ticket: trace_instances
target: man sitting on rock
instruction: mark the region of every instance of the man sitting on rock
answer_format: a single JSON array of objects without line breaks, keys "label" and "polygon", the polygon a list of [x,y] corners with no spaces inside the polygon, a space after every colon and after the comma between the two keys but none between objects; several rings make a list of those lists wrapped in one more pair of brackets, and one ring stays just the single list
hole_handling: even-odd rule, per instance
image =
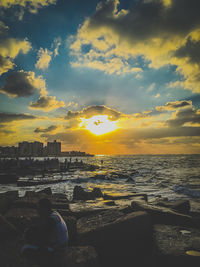
[{"label": "man sitting on rock", "polygon": [[52,210],[52,205],[49,199],[46,198],[39,200],[37,209],[38,211],[39,217],[36,223],[28,228],[25,232],[24,236],[27,244],[24,245],[21,251],[23,256],[36,262],[42,267],[46,266],[51,267],[49,266],[54,266],[58,267],[60,263],[62,257],[67,248],[68,242],[68,232],[67,227],[63,219],[59,213]]}]

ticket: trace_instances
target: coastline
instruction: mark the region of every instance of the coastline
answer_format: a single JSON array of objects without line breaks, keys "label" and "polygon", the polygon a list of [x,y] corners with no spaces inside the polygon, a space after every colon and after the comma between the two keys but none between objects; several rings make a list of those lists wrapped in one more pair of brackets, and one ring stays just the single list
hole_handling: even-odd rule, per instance
[{"label": "coastline", "polygon": [[[36,204],[39,199],[45,197],[50,199],[54,208],[62,215],[68,226],[70,239],[70,247],[66,256],[66,265],[70,267],[74,265],[76,261],[74,257],[83,262],[76,265],[83,267],[95,266],[108,267],[112,262],[113,266],[131,266],[130,260],[134,261],[136,266],[146,266],[147,263],[153,266],[189,266],[195,266],[199,260],[199,257],[191,256],[191,251],[200,251],[200,213],[190,212],[190,202],[186,200],[176,201],[170,202],[166,199],[161,199],[153,203],[148,201],[148,196],[143,194],[119,195],[110,195],[103,193],[99,188],[94,187],[92,191],[86,191],[80,186],[75,186],[73,192],[73,199],[69,200],[64,194],[53,194],[50,187],[37,192],[31,191],[27,191],[24,197],[19,197],[17,191],[0,194],[0,200],[1,214],[0,218],[1,224],[1,248],[3,245],[3,262],[11,267],[27,267],[26,263],[24,263],[19,253],[19,248],[22,243],[21,236],[25,229],[37,215],[36,210]],[[95,200],[102,200],[104,204],[98,207],[90,205],[90,201]],[[87,255],[84,259],[81,252],[83,249]],[[166,257],[168,260],[167,264],[165,261]],[[5,254],[9,252],[9,257]],[[173,241],[173,247],[170,245]]]}]

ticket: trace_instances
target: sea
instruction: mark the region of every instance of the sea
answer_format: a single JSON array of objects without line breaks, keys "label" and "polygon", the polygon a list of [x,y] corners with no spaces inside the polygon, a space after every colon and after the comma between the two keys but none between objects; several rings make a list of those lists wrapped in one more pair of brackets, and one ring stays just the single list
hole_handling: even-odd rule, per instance
[{"label": "sea", "polygon": [[[63,193],[70,199],[72,199],[74,185],[80,185],[85,189],[90,191],[95,187],[99,187],[103,193],[114,195],[125,195],[135,193],[144,193],[148,195],[148,200],[153,201],[159,198],[167,198],[169,201],[181,199],[190,199],[194,211],[200,211],[200,154],[186,154],[178,155],[170,154],[164,155],[118,155],[114,156],[102,155],[97,155],[93,157],[88,157],[78,158],[79,162],[81,160],[86,163],[98,165],[100,167],[95,171],[90,171],[78,170],[74,172],[58,173],[53,174],[53,179],[59,179],[63,178],[68,180],[64,182],[49,185],[54,193]],[[3,192],[13,190],[18,190],[20,197],[24,195],[26,191],[38,191],[48,186],[46,185],[42,185],[31,187],[19,187],[9,184],[11,185],[0,185],[0,192]],[[61,162],[65,160],[64,158],[58,158]],[[76,160],[76,158],[72,158],[72,162]],[[44,158],[38,158],[42,160]]]}]

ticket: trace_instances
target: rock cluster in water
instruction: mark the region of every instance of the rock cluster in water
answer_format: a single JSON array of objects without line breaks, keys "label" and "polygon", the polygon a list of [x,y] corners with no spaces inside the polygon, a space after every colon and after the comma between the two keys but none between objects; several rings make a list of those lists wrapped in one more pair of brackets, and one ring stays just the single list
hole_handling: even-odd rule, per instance
[{"label": "rock cluster in water", "polygon": [[[73,200],[69,201],[64,194],[53,194],[50,188],[35,192],[30,191],[26,193],[24,197],[18,197],[18,191],[13,191],[0,194],[0,266],[5,267],[27,267],[36,266],[26,262],[21,256],[19,251],[23,243],[22,235],[25,230],[37,216],[36,205],[39,199],[45,197],[50,199],[54,208],[61,214],[67,224],[69,232],[69,251],[64,255],[63,267],[100,267],[123,266],[128,267],[136,266],[140,267],[147,266],[199,266],[200,259],[199,255],[200,247],[200,213],[195,213],[190,211],[190,201],[184,200],[171,202],[161,198],[153,203],[148,203],[148,197],[143,194],[139,194],[112,196],[107,194],[103,194],[99,188],[95,188],[90,192],[86,192],[81,186],[75,186],[73,194]],[[94,207],[92,203],[96,198],[102,200],[103,205]]]}]

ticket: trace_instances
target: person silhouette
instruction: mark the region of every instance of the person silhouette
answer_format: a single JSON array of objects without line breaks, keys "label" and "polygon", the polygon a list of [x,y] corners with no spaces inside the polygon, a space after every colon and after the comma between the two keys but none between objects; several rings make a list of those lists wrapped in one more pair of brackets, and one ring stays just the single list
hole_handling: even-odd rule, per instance
[{"label": "person silhouette", "polygon": [[24,237],[26,244],[22,247],[21,252],[24,257],[37,263],[42,267],[51,267],[55,266],[57,267],[61,264],[62,258],[67,249],[69,236],[68,235],[68,230],[64,220],[61,216],[57,211],[53,211],[51,202],[48,198],[44,198],[38,201],[37,209],[39,217],[35,223],[25,230]]}]

